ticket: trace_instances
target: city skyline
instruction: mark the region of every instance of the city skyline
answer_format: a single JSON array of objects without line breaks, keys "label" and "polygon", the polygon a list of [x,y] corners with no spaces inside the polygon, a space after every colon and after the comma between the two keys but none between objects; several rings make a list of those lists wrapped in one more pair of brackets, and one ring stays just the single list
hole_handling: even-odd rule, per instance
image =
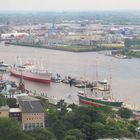
[{"label": "city skyline", "polygon": [[97,11],[110,10],[139,10],[140,8],[140,0],[102,0],[82,0],[84,1],[78,0],[50,0],[52,1],[46,0],[26,0],[22,1],[16,0],[0,0],[0,11],[59,11],[68,10],[73,11],[71,10],[78,11],[84,10],[87,11],[92,11],[99,10]]}]

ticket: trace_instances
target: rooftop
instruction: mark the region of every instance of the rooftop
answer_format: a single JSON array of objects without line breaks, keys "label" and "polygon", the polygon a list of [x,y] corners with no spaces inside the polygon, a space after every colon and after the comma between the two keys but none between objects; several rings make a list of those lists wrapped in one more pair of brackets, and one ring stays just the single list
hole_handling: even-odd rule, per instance
[{"label": "rooftop", "polygon": [[39,99],[29,96],[18,96],[17,99],[19,101],[39,101]]},{"label": "rooftop", "polygon": [[18,97],[18,99],[19,105],[23,113],[40,113],[44,112],[44,110],[40,102],[40,100],[29,96],[22,96]]},{"label": "rooftop", "polygon": [[40,113],[44,112],[44,110],[40,102],[38,101],[19,101],[19,104],[22,111],[22,113]]}]

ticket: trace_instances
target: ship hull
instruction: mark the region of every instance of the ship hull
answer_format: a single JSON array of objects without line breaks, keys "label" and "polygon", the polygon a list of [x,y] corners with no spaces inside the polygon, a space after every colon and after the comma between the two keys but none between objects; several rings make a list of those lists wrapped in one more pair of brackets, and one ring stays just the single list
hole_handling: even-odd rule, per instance
[{"label": "ship hull", "polygon": [[117,107],[121,107],[123,103],[124,102],[118,101],[104,100],[94,98],[90,98],[82,96],[83,95],[78,95],[79,97],[79,102],[89,105],[100,107],[103,106]]},{"label": "ship hull", "polygon": [[50,77],[46,77],[46,79],[44,75],[44,77],[39,75],[40,74],[33,74],[30,72],[23,72],[22,71],[22,76],[21,73],[20,71],[13,70],[11,71],[11,75],[12,75],[18,78],[21,78],[21,76],[24,78],[23,79],[36,82],[45,83],[50,84],[51,82],[51,81]]}]

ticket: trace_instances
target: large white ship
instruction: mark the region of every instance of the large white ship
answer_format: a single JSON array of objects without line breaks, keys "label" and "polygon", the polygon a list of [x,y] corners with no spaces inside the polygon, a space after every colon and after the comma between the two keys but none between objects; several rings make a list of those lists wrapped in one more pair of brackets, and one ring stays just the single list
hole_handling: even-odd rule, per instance
[{"label": "large white ship", "polygon": [[12,68],[10,72],[12,73],[10,74],[16,77],[21,78],[22,75],[23,77],[23,79],[29,80],[31,81],[45,83],[50,84],[51,80],[51,75],[53,75],[46,70],[39,70],[34,67],[34,65],[30,64],[25,64],[24,66],[14,67]]}]

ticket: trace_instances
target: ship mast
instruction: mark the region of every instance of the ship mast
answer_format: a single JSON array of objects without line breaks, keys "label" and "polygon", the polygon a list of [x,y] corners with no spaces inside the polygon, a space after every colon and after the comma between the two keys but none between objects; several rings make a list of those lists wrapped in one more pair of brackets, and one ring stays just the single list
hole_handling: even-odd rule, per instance
[{"label": "ship mast", "polygon": [[21,75],[19,84],[18,88],[21,92],[22,93],[26,92],[25,91],[25,87],[23,79],[23,74],[21,70]]},{"label": "ship mast", "polygon": [[109,79],[110,82],[109,87],[109,94],[111,99],[113,99],[112,88],[112,75],[111,71],[112,73],[111,68],[111,62],[113,61],[110,61],[109,70],[110,74]]},{"label": "ship mast", "polygon": [[97,97],[98,91],[98,61],[97,63],[98,57],[96,57],[96,92],[95,93]]},{"label": "ship mast", "polygon": [[98,70],[97,66],[98,66],[97,60],[98,58],[96,56],[96,83],[98,80]]},{"label": "ship mast", "polygon": [[86,76],[85,78],[86,72],[84,72],[84,94],[86,97],[86,91],[87,93],[86,87],[87,89],[86,82]]}]

